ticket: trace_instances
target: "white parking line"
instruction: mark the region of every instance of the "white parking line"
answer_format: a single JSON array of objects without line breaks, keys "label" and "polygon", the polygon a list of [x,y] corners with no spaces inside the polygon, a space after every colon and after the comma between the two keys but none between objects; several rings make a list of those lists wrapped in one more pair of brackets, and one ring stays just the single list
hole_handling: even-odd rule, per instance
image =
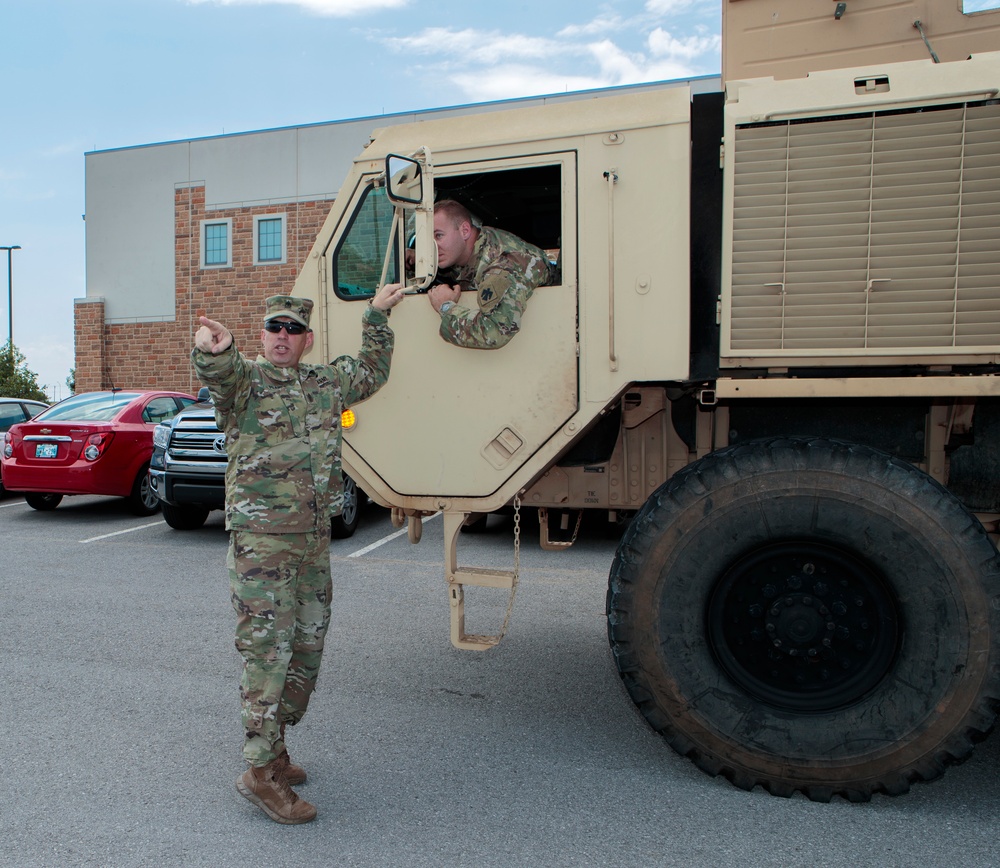
[{"label": "white parking line", "polygon": [[82,544],[98,541],[119,535],[163,525],[163,521],[158,521],[147,524],[98,536],[78,541]]},{"label": "white parking line", "polygon": [[4,504],[0,504],[0,508],[5,508],[13,506],[27,506],[26,502],[22,501],[15,501],[13,502]]},{"label": "white parking line", "polygon": [[[354,558],[362,556],[375,549],[399,537],[407,532],[407,528],[405,527],[367,546],[348,555],[347,557]],[[439,512],[423,519],[424,523],[430,520],[442,514]]]}]

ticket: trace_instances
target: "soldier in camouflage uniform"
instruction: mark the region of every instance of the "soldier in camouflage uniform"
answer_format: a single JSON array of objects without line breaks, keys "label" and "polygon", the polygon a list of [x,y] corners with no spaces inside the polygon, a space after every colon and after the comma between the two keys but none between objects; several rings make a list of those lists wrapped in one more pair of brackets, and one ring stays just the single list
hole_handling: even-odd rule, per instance
[{"label": "soldier in camouflage uniform", "polygon": [[305,782],[305,770],[291,763],[284,742],[285,727],[297,724],[303,717],[316,682],[330,616],[331,584],[329,549],[331,515],[339,513],[343,499],[341,465],[341,413],[344,408],[372,395],[388,378],[394,338],[387,319],[390,310],[402,297],[402,287],[390,284],[374,297],[364,314],[360,357],[341,356],[328,364],[300,364],[301,357],[314,341],[309,325],[313,301],[287,296],[268,297],[262,341],[264,354],[251,362],[236,350],[231,333],[220,323],[201,316],[192,357],[199,379],[212,391],[217,423],[226,436],[228,459],[226,478],[226,525],[231,533],[228,561],[233,605],[237,613],[236,646],[244,660],[240,689],[245,737],[243,753],[251,767],[237,779],[237,790],[279,823],[303,823],[315,818],[316,808],[296,795],[289,785]]},{"label": "soldier in camouflage uniform", "polygon": [[[435,204],[434,235],[438,250],[438,277],[445,282],[431,288],[427,296],[435,310],[441,315],[440,334],[446,341],[461,347],[484,349],[494,349],[506,345],[519,329],[522,314],[535,288],[553,282],[554,272],[544,251],[508,232],[490,227],[478,227],[465,207],[453,200],[443,200]],[[459,304],[462,290],[473,290],[477,292],[478,311]]]}]

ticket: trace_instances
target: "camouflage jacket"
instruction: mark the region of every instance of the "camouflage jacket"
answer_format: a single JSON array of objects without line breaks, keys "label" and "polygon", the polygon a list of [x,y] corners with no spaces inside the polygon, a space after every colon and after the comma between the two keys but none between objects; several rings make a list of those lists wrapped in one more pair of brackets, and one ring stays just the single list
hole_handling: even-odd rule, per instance
[{"label": "camouflage jacket", "polygon": [[477,291],[478,312],[459,303],[441,315],[440,336],[450,343],[467,348],[492,349],[505,346],[519,330],[521,316],[534,289],[551,281],[552,270],[544,251],[508,232],[490,227],[482,227],[468,265],[442,272],[438,277],[451,285],[460,284],[463,290]]},{"label": "camouflage jacket", "polygon": [[369,306],[363,317],[362,347],[357,359],[344,355],[327,364],[301,364],[296,368],[276,367],[260,356],[252,363],[232,346],[217,355],[194,349],[192,357],[199,380],[208,387],[215,401],[216,422],[225,435],[228,458],[226,477],[226,527],[261,533],[302,533],[320,529],[343,508],[343,487],[341,469],[341,410],[374,394],[388,379],[394,339],[386,314]]}]

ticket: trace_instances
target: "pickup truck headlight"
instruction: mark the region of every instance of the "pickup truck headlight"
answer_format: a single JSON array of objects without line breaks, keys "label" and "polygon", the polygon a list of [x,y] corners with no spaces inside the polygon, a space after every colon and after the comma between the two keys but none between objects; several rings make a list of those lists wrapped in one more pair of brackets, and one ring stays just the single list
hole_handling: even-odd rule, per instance
[{"label": "pickup truck headlight", "polygon": [[154,448],[166,449],[169,441],[170,431],[170,426],[163,424],[159,424],[155,426],[153,433],[153,442]]}]

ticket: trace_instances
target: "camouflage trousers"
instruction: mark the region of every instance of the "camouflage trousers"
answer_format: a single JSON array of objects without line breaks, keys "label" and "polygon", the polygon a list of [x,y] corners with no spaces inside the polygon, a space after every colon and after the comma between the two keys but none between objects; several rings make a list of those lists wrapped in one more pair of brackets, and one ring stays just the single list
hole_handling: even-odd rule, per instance
[{"label": "camouflage trousers", "polygon": [[284,752],[283,725],[295,725],[303,717],[316,684],[330,616],[332,589],[329,553],[329,534],[320,533],[267,535],[232,530],[227,561],[233,605],[237,615],[235,644],[244,661],[240,685],[242,723],[245,731],[243,754],[251,765],[262,766]]}]

